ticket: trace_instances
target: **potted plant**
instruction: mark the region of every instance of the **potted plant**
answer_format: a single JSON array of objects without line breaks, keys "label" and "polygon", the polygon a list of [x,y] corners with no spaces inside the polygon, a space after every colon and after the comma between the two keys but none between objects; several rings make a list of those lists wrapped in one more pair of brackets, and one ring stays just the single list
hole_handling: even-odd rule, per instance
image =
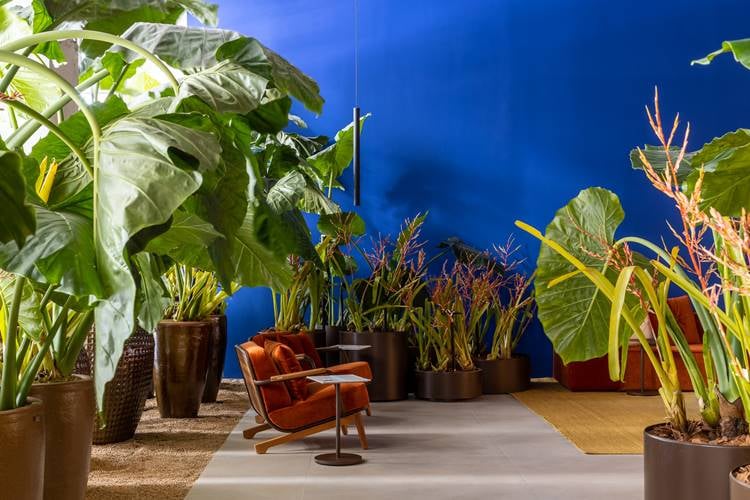
[{"label": "potted plant", "polygon": [[[737,467],[750,461],[748,441],[748,383],[746,369],[744,288],[748,274],[746,198],[734,196],[735,175],[747,167],[739,156],[746,132],[742,130],[719,137],[695,153],[687,153],[687,130],[681,146],[672,146],[679,123],[676,119],[670,133],[664,133],[656,96],[654,112],[649,111],[649,120],[661,146],[635,151],[635,165],[643,169],[652,185],[675,202],[681,222],[670,230],[681,245],[670,252],[641,238],[612,238],[624,215],[615,195],[601,188],[588,188],[557,213],[544,235],[524,223],[516,223],[544,243],[537,263],[536,292],[540,320],[563,360],[588,359],[607,351],[612,380],[622,378],[625,366],[620,357],[632,335],[640,343],[660,382],[660,393],[667,413],[667,422],[647,427],[644,432],[645,499],[670,499],[729,498],[728,474]],[[701,372],[683,334],[666,302],[671,285],[676,285],[689,296],[703,330],[705,375]],[[678,355],[687,368],[699,405],[701,422],[688,421],[675,363]],[[656,346],[651,345],[639,327],[647,311],[657,317]],[[589,334],[592,327],[603,319],[608,335],[602,339]],[[637,245],[656,256],[650,260],[632,249]],[[595,315],[579,315],[580,308],[599,312]]]},{"label": "potted plant", "polygon": [[[511,238],[504,246],[497,248],[501,272],[494,267],[486,268],[484,272],[489,275],[489,297],[486,302],[488,306],[476,329],[477,337],[475,341],[476,355],[476,364],[482,371],[483,394],[499,394],[523,391],[528,388],[530,379],[529,357],[515,354],[515,349],[533,317],[535,304],[530,287],[532,279],[518,271],[520,261],[513,259],[513,255],[517,250]],[[488,330],[490,340],[488,349],[485,336]]]},{"label": "potted plant", "polygon": [[[349,281],[341,280],[346,292],[345,296],[347,331],[341,331],[339,335],[342,344],[371,346],[365,350],[352,352],[350,356],[353,361],[364,361],[369,362],[374,378],[367,388],[372,401],[389,401],[405,399],[407,395],[408,336],[411,325],[410,311],[414,301],[426,284],[427,261],[419,237],[425,215],[419,215],[411,219],[407,219],[394,243],[384,237],[374,243],[371,253],[363,252],[356,242],[352,240],[352,246],[360,252],[368,266],[370,276]],[[341,277],[347,273],[335,262],[336,272]]]},{"label": "potted plant", "polygon": [[[484,315],[489,289],[480,290],[490,282],[482,280],[482,286],[477,286],[476,271],[472,264],[458,262],[430,282],[429,299],[420,307],[416,307],[409,313],[416,328],[416,337],[419,350],[416,374],[416,398],[438,401],[456,401],[476,398],[482,394],[481,369],[476,368],[473,357],[475,337],[472,333],[477,321]],[[473,291],[480,292],[481,296],[474,296]]]},{"label": "potted plant", "polygon": [[172,301],[165,313],[164,319],[158,323],[155,337],[154,384],[160,414],[164,418],[193,418],[197,416],[204,393],[210,363],[215,324],[209,319],[227,295],[224,291],[217,293],[218,283],[212,273],[180,265],[173,265],[166,277]]}]

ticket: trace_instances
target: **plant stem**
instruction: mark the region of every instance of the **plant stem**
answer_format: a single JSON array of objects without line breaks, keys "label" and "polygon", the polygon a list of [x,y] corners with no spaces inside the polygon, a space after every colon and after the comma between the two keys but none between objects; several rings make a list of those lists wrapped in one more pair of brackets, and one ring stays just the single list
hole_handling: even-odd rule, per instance
[{"label": "plant stem", "polygon": [[2,380],[0,382],[0,411],[6,411],[14,408],[16,403],[15,399],[18,373],[17,374],[16,355],[16,346],[18,319],[25,281],[25,277],[17,276],[15,281],[12,301],[6,335],[3,354]]}]

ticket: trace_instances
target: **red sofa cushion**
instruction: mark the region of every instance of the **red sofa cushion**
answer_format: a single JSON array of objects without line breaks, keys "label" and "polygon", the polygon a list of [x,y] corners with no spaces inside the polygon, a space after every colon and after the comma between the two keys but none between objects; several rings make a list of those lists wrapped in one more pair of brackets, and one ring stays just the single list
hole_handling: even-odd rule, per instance
[{"label": "red sofa cushion", "polygon": [[[264,344],[264,349],[267,355],[271,358],[277,369],[282,374],[290,374],[302,371],[302,368],[293,350],[288,346],[278,342],[270,340],[266,340]],[[307,393],[307,388],[308,382],[304,377],[299,379],[289,380],[285,382],[288,390],[293,399],[298,400],[306,399]]]},{"label": "red sofa cushion", "polygon": [[[248,354],[255,376],[255,380],[267,380],[279,373],[274,363],[266,353],[265,350],[254,342],[249,341],[244,343],[240,347]],[[286,407],[292,404],[292,400],[285,384],[281,383],[274,383],[265,385],[260,387],[260,393],[263,399],[264,405],[269,413],[280,408]],[[246,380],[251,380],[249,374],[245,374]]]}]

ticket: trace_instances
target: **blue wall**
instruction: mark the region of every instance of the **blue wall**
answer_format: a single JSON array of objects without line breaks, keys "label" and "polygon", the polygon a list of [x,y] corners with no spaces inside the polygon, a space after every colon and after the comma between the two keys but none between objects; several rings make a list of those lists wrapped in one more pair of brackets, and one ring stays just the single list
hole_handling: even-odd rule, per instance
[{"label": "blue wall", "polygon": [[[664,221],[672,215],[671,206],[629,167],[627,153],[632,146],[652,141],[642,107],[652,99],[654,85],[659,85],[665,117],[677,111],[691,123],[694,147],[723,132],[747,124],[750,74],[727,58],[709,67],[690,67],[689,61],[717,48],[722,40],[750,36],[750,6],[740,0],[605,1],[601,0],[360,0],[360,105],[374,114],[363,130],[363,215],[371,233],[395,233],[403,217],[430,210],[424,234],[432,244],[454,234],[482,248],[506,240],[517,217],[542,228],[558,208],[586,187],[599,184],[620,194],[627,216],[622,232],[656,238],[665,231]],[[353,100],[353,0],[219,0],[220,26],[255,36],[318,80],[328,103],[319,119],[305,114],[313,133],[332,134],[351,119]],[[231,345],[272,324],[270,297],[266,290],[243,290],[232,299],[228,309]],[[537,324],[525,339],[520,350],[532,354],[534,377],[551,374],[551,348]],[[518,235],[531,264],[535,261],[539,245]],[[229,350],[226,376],[239,376],[235,355]]]}]

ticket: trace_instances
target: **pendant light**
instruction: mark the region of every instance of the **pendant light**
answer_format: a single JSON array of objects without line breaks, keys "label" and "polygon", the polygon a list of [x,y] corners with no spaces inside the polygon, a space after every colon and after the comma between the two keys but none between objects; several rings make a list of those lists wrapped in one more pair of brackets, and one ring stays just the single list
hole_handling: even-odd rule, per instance
[{"label": "pendant light", "polygon": [[353,124],[354,128],[353,143],[353,202],[354,206],[360,206],[361,164],[360,131],[359,83],[359,0],[354,0],[354,75],[355,105],[353,109]]}]

